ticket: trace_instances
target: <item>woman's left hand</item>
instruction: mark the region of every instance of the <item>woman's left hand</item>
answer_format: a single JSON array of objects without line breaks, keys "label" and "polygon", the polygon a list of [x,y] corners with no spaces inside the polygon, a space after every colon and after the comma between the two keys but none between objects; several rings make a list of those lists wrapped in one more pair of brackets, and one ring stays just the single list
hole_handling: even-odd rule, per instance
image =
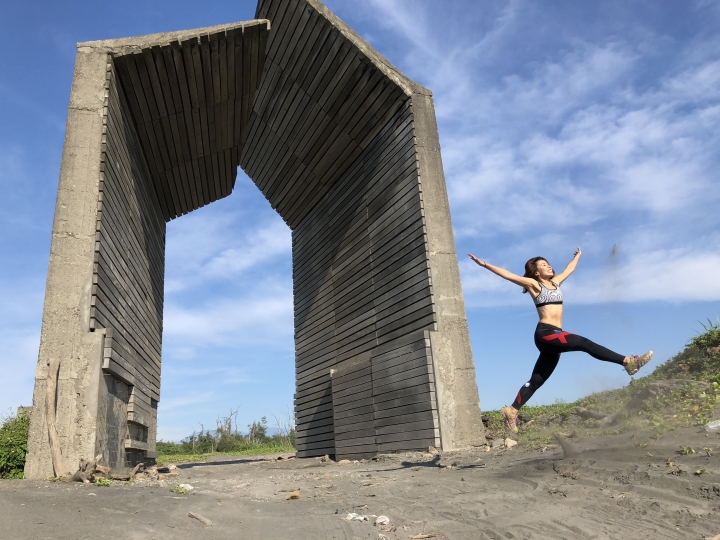
[{"label": "woman's left hand", "polygon": [[581,248],[579,247],[578,246],[574,255],[574,257],[579,258],[582,254]]},{"label": "woman's left hand", "polygon": [[481,266],[485,267],[485,265],[484,261],[481,260],[472,254],[468,253],[468,256],[477,264]]}]

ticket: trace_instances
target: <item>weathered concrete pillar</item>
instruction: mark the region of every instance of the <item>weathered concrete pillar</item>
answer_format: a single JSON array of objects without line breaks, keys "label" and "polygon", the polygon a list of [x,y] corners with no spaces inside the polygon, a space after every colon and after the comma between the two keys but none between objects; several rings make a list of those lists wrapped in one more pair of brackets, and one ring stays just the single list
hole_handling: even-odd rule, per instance
[{"label": "weathered concrete pillar", "polygon": [[57,426],[66,470],[76,470],[79,458],[91,458],[96,446],[96,422],[101,371],[103,332],[90,332],[89,322],[99,182],[103,107],[105,88],[107,53],[78,48],[69,107],[54,221],[43,315],[39,355],[36,373],[25,476],[30,479],[52,476],[46,419],[46,374],[50,359],[59,358],[60,366],[57,394]]},{"label": "weathered concrete pillar", "polygon": [[474,366],[450,212],[441,156],[438,131],[431,94],[413,93],[412,98],[419,178],[422,193],[433,293],[437,317],[437,331],[430,333],[443,451],[485,444],[485,440]]}]

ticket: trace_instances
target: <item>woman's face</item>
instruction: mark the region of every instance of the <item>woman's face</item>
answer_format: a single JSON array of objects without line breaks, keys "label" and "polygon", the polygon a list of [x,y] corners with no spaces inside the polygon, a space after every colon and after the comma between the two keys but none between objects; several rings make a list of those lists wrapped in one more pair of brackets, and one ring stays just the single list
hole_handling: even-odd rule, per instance
[{"label": "woman's face", "polygon": [[540,260],[537,264],[536,276],[541,279],[549,279],[554,276],[554,272],[551,266],[548,262],[544,260]]}]

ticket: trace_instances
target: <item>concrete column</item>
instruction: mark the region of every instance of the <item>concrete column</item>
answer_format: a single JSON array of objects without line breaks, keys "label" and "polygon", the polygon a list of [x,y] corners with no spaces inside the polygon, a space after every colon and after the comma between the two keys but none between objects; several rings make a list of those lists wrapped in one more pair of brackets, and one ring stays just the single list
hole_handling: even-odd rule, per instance
[{"label": "concrete column", "polygon": [[75,472],[80,458],[92,458],[96,445],[96,426],[98,389],[102,375],[101,371],[103,331],[89,332],[89,323],[100,171],[103,108],[107,59],[107,52],[79,47],[77,53],[67,123],[53,226],[51,248],[42,323],[40,350],[36,371],[27,459],[25,469],[25,478],[44,478],[52,475],[46,420],[46,373],[51,358],[59,358],[61,363],[57,393],[57,424],[66,471]]},{"label": "concrete column", "polygon": [[419,178],[421,186],[433,291],[437,317],[437,331],[430,333],[443,450],[450,450],[485,444],[484,432],[473,360],[446,187],[440,150],[439,137],[431,93],[413,93],[412,98]]}]

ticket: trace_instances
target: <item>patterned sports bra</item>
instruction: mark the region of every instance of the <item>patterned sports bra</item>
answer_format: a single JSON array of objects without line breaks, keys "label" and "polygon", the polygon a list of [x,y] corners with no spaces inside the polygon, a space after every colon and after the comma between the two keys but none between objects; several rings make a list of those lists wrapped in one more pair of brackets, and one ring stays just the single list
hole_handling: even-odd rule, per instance
[{"label": "patterned sports bra", "polygon": [[551,283],[557,288],[553,290],[549,289],[539,282],[541,289],[541,291],[539,295],[533,299],[535,304],[536,308],[551,304],[556,304],[563,305],[563,294],[558,284],[551,281]]}]

